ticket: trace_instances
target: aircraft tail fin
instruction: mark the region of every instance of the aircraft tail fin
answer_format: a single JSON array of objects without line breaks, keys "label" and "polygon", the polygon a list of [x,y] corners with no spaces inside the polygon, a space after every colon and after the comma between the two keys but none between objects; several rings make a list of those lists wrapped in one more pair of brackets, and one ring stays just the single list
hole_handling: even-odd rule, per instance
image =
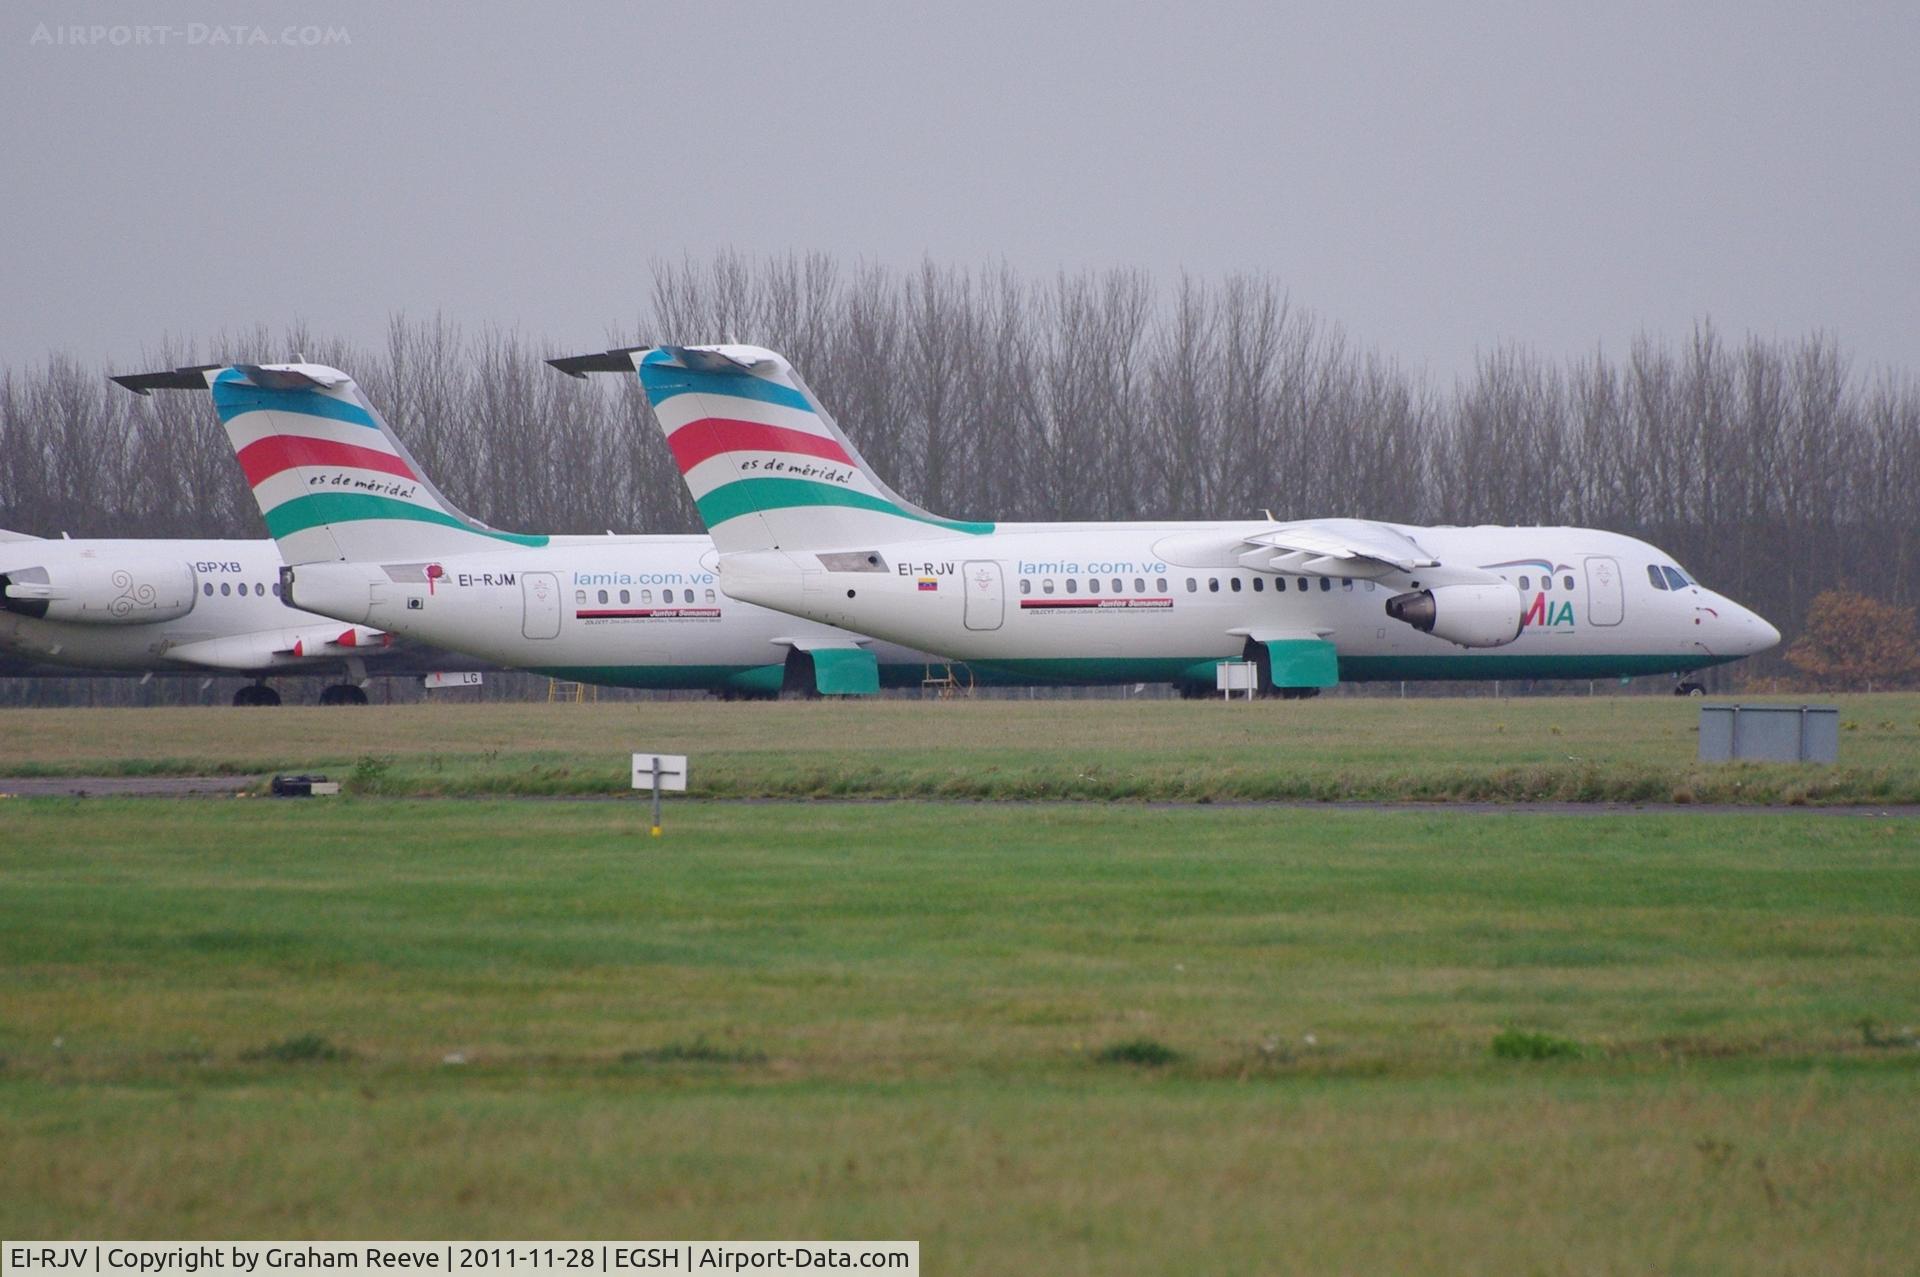
[{"label": "aircraft tail fin", "polygon": [[142,396],[154,389],[207,389],[269,529],[287,562],[424,560],[510,544],[543,545],[548,539],[499,532],[464,514],[434,486],[349,375],[321,364],[261,365],[206,366],[111,378]]},{"label": "aircraft tail fin", "polygon": [[636,371],[705,525],[722,553],[772,549],[862,548],[892,542],[960,538],[992,532],[993,524],[953,521],[931,514],[898,495],[873,471],[785,358],[769,350],[748,345],[638,347],[548,361],[574,377],[597,371]]}]

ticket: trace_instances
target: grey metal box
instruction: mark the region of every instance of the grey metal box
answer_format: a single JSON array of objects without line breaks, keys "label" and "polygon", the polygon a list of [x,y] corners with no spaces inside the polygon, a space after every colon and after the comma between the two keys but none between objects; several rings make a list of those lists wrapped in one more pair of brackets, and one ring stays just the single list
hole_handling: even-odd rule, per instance
[{"label": "grey metal box", "polygon": [[1699,725],[1699,759],[1704,762],[1739,760],[1832,763],[1837,761],[1839,734],[1838,707],[1803,705],[1703,705]]}]

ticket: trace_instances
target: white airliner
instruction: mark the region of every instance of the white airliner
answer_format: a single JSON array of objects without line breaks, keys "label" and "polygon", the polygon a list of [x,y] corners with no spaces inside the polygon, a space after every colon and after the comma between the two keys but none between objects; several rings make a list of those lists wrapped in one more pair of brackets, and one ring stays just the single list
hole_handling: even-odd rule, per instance
[{"label": "white airliner", "polygon": [[271,540],[44,539],[0,531],[0,650],[7,658],[3,673],[62,675],[91,672],[241,675],[256,679],[234,694],[236,706],[278,705],[281,697],[264,681],[269,675],[346,674],[350,680],[323,690],[322,704],[364,703],[369,658],[384,673],[403,661],[382,631],[290,609],[280,600],[280,554]]},{"label": "white airliner", "polygon": [[909,504],[875,475],[785,359],[760,347],[727,345],[625,349],[550,361],[563,372],[636,371],[719,553],[720,578],[730,596],[1028,677],[1072,681],[1149,680],[1212,688],[1222,659],[1251,660],[1263,689],[1305,696],[1341,680],[1579,678],[1693,671],[1771,648],[1780,635],[1758,615],[1696,583],[1657,547],[1624,535],[1574,527],[1420,527],[1346,518],[1215,522],[1000,524],[947,520]]},{"label": "white airliner", "polygon": [[507,665],[572,680],[653,689],[704,688],[723,696],[771,697],[785,689],[826,695],[867,694],[883,686],[917,686],[947,666],[937,658],[726,598],[719,590],[712,542],[704,536],[530,536],[497,531],[465,515],[437,490],[350,376],[329,366],[298,364],[199,367],[113,378],[138,394],[160,388],[208,391],[283,558],[286,598],[299,607]]}]

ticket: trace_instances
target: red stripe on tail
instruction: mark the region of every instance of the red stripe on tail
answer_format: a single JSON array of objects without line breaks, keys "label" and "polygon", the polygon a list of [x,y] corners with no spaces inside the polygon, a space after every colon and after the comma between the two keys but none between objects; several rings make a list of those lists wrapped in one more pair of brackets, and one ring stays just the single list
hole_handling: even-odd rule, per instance
[{"label": "red stripe on tail", "polygon": [[307,466],[329,466],[375,470],[409,479],[418,478],[399,456],[373,449],[305,436],[277,435],[262,438],[244,447],[236,454],[250,485],[256,486],[268,478],[292,468]]},{"label": "red stripe on tail", "polygon": [[709,417],[692,421],[674,431],[667,440],[683,475],[712,456],[735,451],[762,451],[797,453],[851,465],[852,461],[841,444],[833,439],[793,429],[734,419]]}]

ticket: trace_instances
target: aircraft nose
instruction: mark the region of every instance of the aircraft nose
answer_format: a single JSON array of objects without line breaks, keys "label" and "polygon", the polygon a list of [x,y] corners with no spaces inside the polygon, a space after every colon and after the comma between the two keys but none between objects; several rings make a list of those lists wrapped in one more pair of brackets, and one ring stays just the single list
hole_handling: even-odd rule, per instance
[{"label": "aircraft nose", "polygon": [[1732,650],[1743,656],[1757,654],[1777,646],[1781,638],[1780,631],[1753,611],[1727,600],[1729,640]]}]

